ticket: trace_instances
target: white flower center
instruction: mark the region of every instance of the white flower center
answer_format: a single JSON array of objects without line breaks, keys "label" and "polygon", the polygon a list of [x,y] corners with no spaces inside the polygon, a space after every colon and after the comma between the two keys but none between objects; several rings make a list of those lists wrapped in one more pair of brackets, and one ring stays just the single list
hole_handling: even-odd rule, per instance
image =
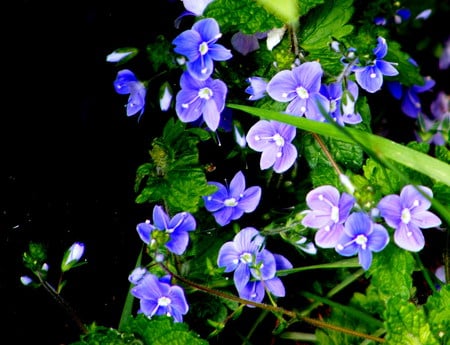
[{"label": "white flower center", "polygon": [[207,87],[200,89],[198,93],[199,98],[209,100],[213,95],[213,93],[211,89]]},{"label": "white flower center", "polygon": [[401,215],[401,219],[404,224],[408,224],[410,222],[411,218],[411,214],[409,209],[408,208],[404,208],[402,211]]},{"label": "white flower center", "polygon": [[276,133],[273,137],[273,141],[274,140],[276,145],[280,147],[284,146],[284,139],[280,134]]},{"label": "white flower center", "polygon": [[167,297],[163,296],[163,297],[158,298],[158,305],[161,306],[166,306],[170,305],[171,301],[171,299]]},{"label": "white flower center", "polygon": [[361,246],[361,248],[365,250],[366,248],[366,244],[368,240],[366,236],[361,234],[357,236],[355,240],[356,243]]},{"label": "white flower center", "polygon": [[371,73],[370,76],[370,78],[374,79],[375,77],[376,79],[376,73]]},{"label": "white flower center", "polygon": [[240,257],[240,261],[243,263],[248,264],[252,263],[252,254],[247,252],[245,253],[243,253]]},{"label": "white flower center", "polygon": [[335,206],[332,206],[331,208],[331,212],[330,217],[333,222],[337,223],[339,220],[339,208]]},{"label": "white flower center", "polygon": [[309,94],[307,90],[304,87],[300,86],[301,87],[297,87],[296,90],[297,95],[302,99],[306,99],[309,98]]},{"label": "white flower center", "polygon": [[224,205],[229,207],[233,207],[237,206],[238,203],[236,199],[232,197],[232,198],[225,199],[224,201]]},{"label": "white flower center", "polygon": [[205,55],[208,52],[209,48],[207,42],[202,42],[199,47],[199,51],[201,55]]}]

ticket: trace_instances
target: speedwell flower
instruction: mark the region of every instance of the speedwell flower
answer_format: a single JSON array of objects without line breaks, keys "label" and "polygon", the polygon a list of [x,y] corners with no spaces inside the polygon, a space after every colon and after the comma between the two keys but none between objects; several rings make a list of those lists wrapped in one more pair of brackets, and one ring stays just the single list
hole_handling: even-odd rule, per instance
[{"label": "speedwell flower", "polygon": [[173,318],[175,322],[183,322],[183,315],[188,312],[189,308],[182,288],[178,286],[166,283],[166,279],[161,280],[156,276],[148,272],[137,285],[130,290],[130,293],[136,298],[140,299],[140,308],[138,312],[144,314],[150,318],[156,315],[165,315]]},{"label": "speedwell flower", "polygon": [[306,204],[310,207],[302,221],[302,225],[312,228],[319,229],[315,235],[315,242],[317,246],[324,248],[331,248],[335,247],[344,231],[344,223],[347,219],[355,203],[354,197],[349,194],[345,193],[340,194],[338,190],[334,186],[328,185],[324,185],[311,190],[306,197]]},{"label": "speedwell flower", "polygon": [[382,59],[386,56],[388,51],[388,47],[386,41],[382,36],[377,38],[378,43],[376,47],[373,51],[375,58],[371,63],[366,66],[362,67],[361,66],[352,68],[355,74],[356,81],[359,85],[368,92],[373,93],[379,90],[383,83],[383,75],[390,76],[394,76],[399,74],[398,70],[394,67],[392,62],[388,62]]},{"label": "speedwell flower", "polygon": [[[395,229],[394,238],[395,243],[400,247],[407,250],[415,252],[420,251],[424,246],[425,241],[421,228],[430,228],[439,226],[442,222],[437,216],[428,210],[432,203],[412,185],[407,185],[401,189],[400,195],[391,194],[384,197],[379,201],[377,207],[381,215],[389,226]],[[423,186],[419,186],[418,188],[425,194],[432,198],[433,194],[430,188]]]},{"label": "speedwell flower", "polygon": [[290,142],[296,137],[296,127],[290,125],[275,121],[260,120],[250,128],[246,136],[246,140],[250,148],[258,152],[262,152],[260,160],[260,167],[262,170],[267,169],[273,166],[274,172],[281,173],[287,170],[294,164],[297,157],[297,148]]},{"label": "speedwell flower", "polygon": [[67,271],[76,266],[77,266],[79,261],[84,253],[85,247],[84,243],[76,242],[71,245],[71,246],[66,252],[64,255],[63,260],[61,264],[61,269],[63,272]]},{"label": "speedwell flower", "polygon": [[228,90],[226,84],[220,80],[216,80],[209,78],[205,80],[198,80],[192,77],[188,72],[184,72],[181,77],[180,82],[181,90],[177,93],[175,110],[179,118],[182,122],[194,122],[202,116],[207,126],[214,132],[218,127],[220,122],[220,115],[225,106],[226,95]]},{"label": "speedwell flower", "polygon": [[240,170],[232,179],[229,188],[218,182],[209,182],[209,184],[215,186],[219,189],[211,195],[203,197],[206,209],[212,213],[217,223],[222,226],[227,225],[230,221],[238,219],[245,213],[253,212],[256,208],[260,201],[261,195],[261,187],[257,186],[253,186],[246,189],[246,182],[243,174]]},{"label": "speedwell flower", "polygon": [[364,270],[368,270],[372,261],[372,252],[379,252],[385,248],[389,241],[389,235],[386,229],[382,225],[374,223],[366,213],[362,212],[357,212],[350,215],[346,221],[343,233],[335,249],[340,255],[347,256],[352,256],[358,253],[359,262]]},{"label": "speedwell flower", "polygon": [[188,60],[186,64],[188,72],[195,78],[201,80],[205,80],[209,78],[213,72],[214,66],[214,60],[219,61],[225,61],[232,57],[230,50],[221,45],[216,43],[222,35],[219,30],[219,26],[215,19],[211,18],[207,18],[197,21],[192,27],[192,29],[185,31],[177,36],[172,42],[175,46],[174,51],[179,54],[186,56]]},{"label": "speedwell flower", "polygon": [[266,90],[268,82],[263,78],[255,76],[253,77],[249,77],[246,81],[250,84],[245,90],[246,93],[250,95],[248,99],[254,101],[258,100],[262,98],[266,95]]},{"label": "speedwell flower", "polygon": [[137,225],[137,231],[141,239],[148,245],[161,244],[157,241],[162,241],[167,249],[171,252],[180,255],[184,253],[188,245],[189,239],[189,231],[195,230],[196,226],[196,222],[193,216],[187,212],[183,212],[177,213],[172,219],[166,214],[161,206],[155,204],[153,211],[153,224],[148,220]]},{"label": "speedwell flower", "polygon": [[143,113],[145,105],[145,99],[147,90],[144,84],[138,80],[133,72],[127,69],[125,69],[118,72],[117,76],[113,84],[114,84],[115,91],[119,94],[129,94],[128,102],[126,108],[127,116],[132,116],[138,113],[141,115]]},{"label": "speedwell flower", "polygon": [[274,277],[276,272],[276,260],[274,256],[271,252],[264,248],[264,237],[260,235],[259,231],[252,227],[246,227],[236,234],[233,241],[229,241],[223,244],[219,251],[217,262],[219,267],[225,267],[225,272],[234,272],[234,282],[238,291],[242,290],[250,280],[252,276],[261,280],[265,281]]},{"label": "speedwell flower", "polygon": [[321,80],[323,71],[319,62],[306,62],[290,70],[284,70],[277,73],[269,82],[267,86],[267,93],[275,100],[281,102],[290,102],[286,109],[287,113],[300,116],[304,115],[308,118],[322,121],[325,119],[322,115],[318,104],[320,104],[324,111],[328,111],[329,105],[325,97],[320,94]]}]

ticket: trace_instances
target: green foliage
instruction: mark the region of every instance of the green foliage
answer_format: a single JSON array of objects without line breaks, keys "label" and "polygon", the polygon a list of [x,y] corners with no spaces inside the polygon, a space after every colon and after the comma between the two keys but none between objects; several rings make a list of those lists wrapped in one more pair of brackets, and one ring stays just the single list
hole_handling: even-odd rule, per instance
[{"label": "green foliage", "polygon": [[164,202],[171,212],[196,212],[203,202],[201,197],[213,193],[216,187],[207,184],[204,168],[200,165],[197,145],[200,140],[204,140],[209,137],[208,133],[198,128],[186,129],[184,124],[179,121],[169,120],[164,129],[162,137],[154,139],[150,153],[151,161],[138,167],[135,185],[135,192],[142,188],[136,199],[136,203],[143,203]]},{"label": "green foliage", "polygon": [[146,46],[146,50],[148,58],[151,63],[151,67],[153,68],[153,72],[157,72],[162,68],[160,67],[165,67],[169,70],[173,69],[177,67],[175,60],[175,56],[173,52],[173,45],[166,37],[162,35],[158,35],[154,42],[150,43]]},{"label": "green foliage", "polygon": [[23,262],[26,268],[30,269],[31,271],[36,272],[42,271],[42,265],[46,262],[47,258],[47,253],[45,248],[43,244],[39,243],[30,242],[28,252],[24,252],[23,257]]},{"label": "green foliage", "polygon": [[387,301],[385,316],[385,322],[387,331],[386,340],[386,344],[391,345],[439,345],[438,341],[431,331],[431,327],[427,321],[423,308],[417,306],[410,302],[409,302],[398,296],[394,296]]},{"label": "green foliage", "polygon": [[428,321],[430,325],[432,333],[436,338],[441,340],[443,344],[450,344],[450,285],[447,284],[442,286],[440,290],[429,297],[424,307],[426,313],[428,317]]},{"label": "green foliage", "polygon": [[273,15],[269,13],[261,6],[252,0],[216,0],[209,4],[204,13],[204,17],[214,17],[218,22],[223,33],[234,33],[240,31],[246,34],[253,34],[259,32],[265,32],[275,28],[283,27],[283,23]]},{"label": "green foliage", "polygon": [[80,341],[74,342],[70,345],[106,345],[104,344],[113,345],[142,345],[146,344],[132,333],[128,333],[120,332],[112,328],[101,326],[99,326],[94,323],[88,327],[88,333],[80,337]]}]

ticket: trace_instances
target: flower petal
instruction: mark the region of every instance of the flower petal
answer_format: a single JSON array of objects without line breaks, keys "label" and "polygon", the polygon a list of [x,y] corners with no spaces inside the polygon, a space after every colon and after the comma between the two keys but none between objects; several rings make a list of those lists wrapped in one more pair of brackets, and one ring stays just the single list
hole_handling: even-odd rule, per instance
[{"label": "flower petal", "polygon": [[422,231],[418,227],[411,223],[407,225],[402,223],[396,230],[394,234],[394,242],[400,247],[409,251],[416,252],[420,251],[424,247],[425,241]]}]

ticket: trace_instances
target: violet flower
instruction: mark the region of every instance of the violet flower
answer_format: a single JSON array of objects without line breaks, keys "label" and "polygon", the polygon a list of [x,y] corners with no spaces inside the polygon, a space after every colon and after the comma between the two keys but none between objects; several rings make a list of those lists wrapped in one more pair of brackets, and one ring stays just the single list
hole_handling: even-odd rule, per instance
[{"label": "violet flower", "polygon": [[389,235],[386,229],[382,225],[374,223],[366,213],[362,212],[357,212],[350,215],[346,221],[345,224],[343,233],[335,249],[340,255],[347,256],[351,256],[358,254],[359,262],[364,270],[368,270],[372,261],[372,252],[379,252],[385,248],[389,241]]},{"label": "violet flower", "polygon": [[390,76],[394,76],[399,74],[398,70],[394,67],[392,62],[388,62],[382,59],[386,56],[388,51],[388,47],[386,41],[382,36],[377,38],[378,43],[376,47],[373,51],[375,58],[367,66],[363,67],[353,67],[353,69],[357,83],[365,90],[371,93],[378,91],[381,87],[383,83],[383,75]]},{"label": "violet flower", "polygon": [[113,84],[114,84],[115,91],[119,94],[129,94],[128,102],[126,106],[126,112],[127,116],[132,116],[138,113],[142,116],[145,106],[145,99],[147,90],[144,84],[138,80],[133,72],[127,69],[125,69],[118,72],[117,76]]},{"label": "violet flower", "polygon": [[246,140],[250,148],[258,152],[262,152],[260,160],[260,167],[262,170],[267,169],[273,166],[274,171],[278,173],[286,172],[295,162],[297,158],[297,148],[291,143],[296,135],[296,127],[283,123],[275,121],[260,120],[250,128],[246,136]]},{"label": "violet flower", "polygon": [[[188,245],[189,239],[189,231],[192,231],[196,229],[196,222],[193,216],[187,212],[180,212],[170,219],[161,206],[155,205],[153,209],[153,224],[148,220],[137,225],[137,231],[142,241],[148,245],[158,245],[163,244],[171,252],[180,255],[184,253]],[[165,242],[163,243],[158,243],[158,240]]]},{"label": "violet flower", "polygon": [[264,248],[264,243],[265,239],[254,227],[246,227],[236,234],[233,241],[229,241],[223,244],[219,251],[217,262],[219,267],[225,267],[225,272],[234,272],[233,280],[238,291],[242,291],[249,281],[252,276],[264,281],[274,278],[276,271],[276,261],[275,257],[271,252]]},{"label": "violet flower", "polygon": [[419,117],[420,131],[418,134],[420,140],[437,145],[442,146],[446,145],[450,140],[450,112],[449,108],[450,102],[450,97],[443,92],[439,92],[435,100],[431,104],[430,109],[433,116],[432,118],[427,117],[426,115],[421,113]]},{"label": "violet flower", "polygon": [[177,115],[182,122],[194,122],[202,116],[207,126],[214,132],[218,127],[220,122],[220,115],[225,106],[225,101],[228,90],[226,84],[220,80],[209,78],[205,80],[198,80],[191,76],[188,72],[184,72],[180,79],[180,85],[181,89],[176,96],[176,103],[175,107]]},{"label": "violet flower", "polygon": [[240,31],[236,33],[231,37],[231,43],[234,49],[240,53],[245,56],[254,51],[258,50],[260,47],[259,43],[259,39],[267,38],[267,33],[244,34]]},{"label": "violet flower", "polygon": [[[425,241],[421,228],[430,228],[439,226],[442,222],[437,216],[428,210],[432,203],[412,185],[407,185],[402,188],[399,196],[394,194],[383,197],[379,202],[377,207],[381,215],[389,226],[395,229],[394,238],[394,242],[400,247],[409,251],[418,252],[424,247]],[[433,193],[428,187],[422,186],[417,186],[420,190],[431,198],[433,197]]]},{"label": "violet flower", "polygon": [[263,78],[255,76],[251,77],[249,77],[246,81],[250,84],[245,90],[246,93],[250,95],[248,99],[252,101],[254,101],[258,100],[262,98],[266,95],[266,91],[268,82]]},{"label": "violet flower", "polygon": [[[266,289],[273,295],[277,297],[285,297],[285,289],[283,284],[280,278],[275,275],[272,279],[262,280],[256,276],[254,280],[249,281],[242,289],[238,291],[241,298],[249,300],[256,302],[262,302],[265,296]],[[294,266],[283,256],[279,254],[273,254],[275,258],[276,271],[281,270],[290,269]],[[250,307],[254,306],[248,305]]]},{"label": "violet flower", "polygon": [[166,279],[159,280],[157,276],[148,272],[137,285],[130,290],[130,293],[136,298],[140,299],[140,308],[137,313],[142,313],[150,318],[156,315],[165,315],[173,318],[175,322],[183,322],[183,315],[188,312],[189,308],[182,288],[178,286],[168,284]]},{"label": "violet flower", "polygon": [[335,247],[344,231],[344,223],[347,219],[355,203],[354,197],[344,192],[341,196],[338,189],[330,185],[324,185],[311,190],[306,196],[306,202],[310,210],[306,211],[306,215],[302,220],[302,225],[319,230],[315,233],[315,242],[317,246],[324,248],[331,248]]},{"label": "violet flower", "polygon": [[203,197],[206,209],[211,212],[215,218],[216,222],[222,226],[225,226],[233,220],[239,219],[245,213],[253,212],[259,204],[261,196],[261,187],[257,186],[253,186],[246,189],[245,177],[240,170],[232,179],[229,188],[218,182],[209,182],[208,184],[216,186],[219,189],[211,195]]},{"label": "violet flower", "polygon": [[231,52],[223,46],[215,42],[222,36],[219,30],[219,26],[215,19],[211,18],[207,18],[197,21],[192,27],[192,29],[185,31],[177,36],[172,42],[175,46],[174,51],[179,54],[185,56],[189,60],[186,64],[188,72],[195,78],[199,80],[205,80],[209,78],[213,72],[214,66],[214,60],[219,61],[229,60],[232,56]]},{"label": "violet flower", "polygon": [[267,86],[267,93],[275,100],[281,102],[290,102],[286,109],[287,113],[300,116],[304,115],[308,118],[321,121],[325,119],[321,113],[320,106],[324,111],[328,112],[329,108],[329,104],[324,96],[320,94],[321,80],[323,73],[320,63],[315,62],[306,62],[297,67],[295,67],[291,70],[284,70],[277,73],[269,82]]}]

